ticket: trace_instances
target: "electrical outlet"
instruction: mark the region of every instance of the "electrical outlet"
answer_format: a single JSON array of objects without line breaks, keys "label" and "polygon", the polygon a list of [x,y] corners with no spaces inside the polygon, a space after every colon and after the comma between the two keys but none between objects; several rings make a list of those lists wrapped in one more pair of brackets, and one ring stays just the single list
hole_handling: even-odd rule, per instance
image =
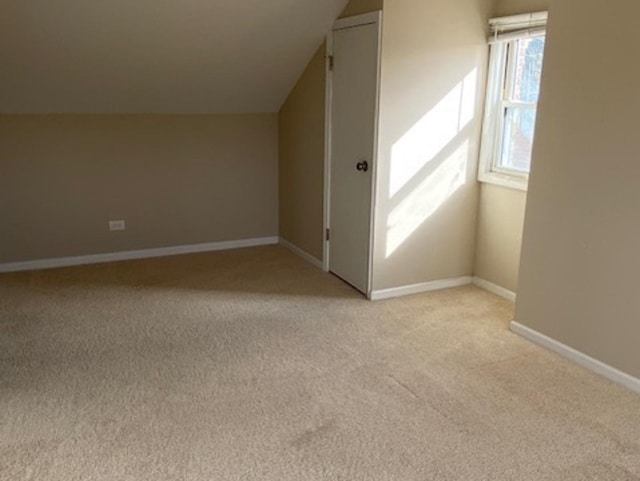
[{"label": "electrical outlet", "polygon": [[108,223],[110,232],[111,231],[123,231],[126,229],[126,225],[124,220],[113,220]]}]

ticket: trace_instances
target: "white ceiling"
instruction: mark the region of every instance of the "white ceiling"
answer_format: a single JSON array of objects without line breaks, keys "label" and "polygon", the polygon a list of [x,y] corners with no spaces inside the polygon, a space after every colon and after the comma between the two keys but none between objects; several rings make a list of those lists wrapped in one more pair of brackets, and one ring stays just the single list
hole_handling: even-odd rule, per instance
[{"label": "white ceiling", "polygon": [[346,0],[0,0],[0,113],[61,112],[276,112],[334,21],[346,4]]}]

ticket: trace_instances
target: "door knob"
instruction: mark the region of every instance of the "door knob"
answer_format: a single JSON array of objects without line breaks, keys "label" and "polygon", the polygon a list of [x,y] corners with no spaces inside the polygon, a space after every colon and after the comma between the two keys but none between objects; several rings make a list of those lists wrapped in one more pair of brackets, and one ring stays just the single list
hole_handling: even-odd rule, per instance
[{"label": "door knob", "polygon": [[363,172],[367,172],[368,170],[368,162],[366,161],[361,161],[363,162],[358,162],[356,165],[356,169],[359,171]]}]

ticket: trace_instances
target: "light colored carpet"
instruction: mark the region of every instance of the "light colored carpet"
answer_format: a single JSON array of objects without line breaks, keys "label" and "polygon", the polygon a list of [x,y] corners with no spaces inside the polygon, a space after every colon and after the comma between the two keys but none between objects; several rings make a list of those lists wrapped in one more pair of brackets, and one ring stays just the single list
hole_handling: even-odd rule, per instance
[{"label": "light colored carpet", "polygon": [[342,282],[313,268],[278,246],[225,252],[0,276],[0,480],[88,481],[243,480],[270,481],[339,480],[465,480],[606,480],[640,480],[640,397],[536,347],[508,332],[512,306],[474,286],[376,303],[367,302]]}]

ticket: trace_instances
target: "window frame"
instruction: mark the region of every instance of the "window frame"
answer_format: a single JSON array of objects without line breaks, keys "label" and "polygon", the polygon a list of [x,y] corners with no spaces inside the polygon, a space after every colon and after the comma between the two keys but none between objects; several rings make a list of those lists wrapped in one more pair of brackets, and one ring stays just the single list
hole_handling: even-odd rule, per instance
[{"label": "window frame", "polygon": [[510,100],[508,92],[512,91],[512,83],[516,68],[517,41],[535,36],[547,36],[544,30],[532,35],[527,33],[520,36],[514,36],[504,41],[490,42],[489,68],[486,91],[485,112],[483,122],[478,179],[481,182],[494,184],[518,190],[527,191],[529,173],[503,167],[500,164],[504,144],[505,124],[506,113],[509,107],[530,108],[537,112],[538,102],[522,102]]}]

